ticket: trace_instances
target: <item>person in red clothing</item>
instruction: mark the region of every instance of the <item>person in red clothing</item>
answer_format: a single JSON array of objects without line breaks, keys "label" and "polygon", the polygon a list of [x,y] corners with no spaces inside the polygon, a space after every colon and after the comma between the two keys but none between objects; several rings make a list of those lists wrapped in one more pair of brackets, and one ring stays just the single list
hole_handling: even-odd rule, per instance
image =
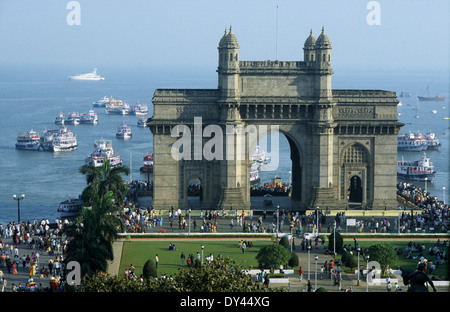
[{"label": "person in red clothing", "polygon": [[299,280],[301,281],[302,280],[304,271],[303,271],[302,267],[299,267],[298,274],[299,272]]}]

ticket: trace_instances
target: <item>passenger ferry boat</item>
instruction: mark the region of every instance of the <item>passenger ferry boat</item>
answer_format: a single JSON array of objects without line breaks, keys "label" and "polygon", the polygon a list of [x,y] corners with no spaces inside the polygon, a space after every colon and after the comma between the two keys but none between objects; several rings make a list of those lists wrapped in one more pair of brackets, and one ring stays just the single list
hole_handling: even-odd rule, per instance
[{"label": "passenger ferry boat", "polygon": [[109,97],[105,96],[104,97],[100,99],[97,101],[93,102],[93,107],[106,107],[106,104],[110,103],[113,99],[114,100],[112,97],[108,98]]},{"label": "passenger ferry boat", "polygon": [[252,155],[252,162],[257,162],[261,164],[267,164],[267,163],[270,158],[271,157],[266,156],[264,149],[263,150],[260,146],[256,146],[256,147]]},{"label": "passenger ferry boat", "polygon": [[140,117],[137,122],[137,126],[143,128],[144,128],[148,125],[146,125],[147,118],[145,117]]},{"label": "passenger ferry boat", "polygon": [[424,153],[421,159],[414,161],[409,162],[402,160],[397,162],[397,173],[398,177],[403,178],[407,180],[420,181],[425,181],[425,178],[427,178],[427,181],[432,181],[435,175],[434,167],[432,162],[431,162],[429,157]]},{"label": "passenger ferry boat", "polygon": [[427,149],[427,141],[426,141],[424,136],[419,133],[415,134],[410,131],[406,134],[399,134],[398,137],[397,143],[398,143],[397,147],[398,151],[413,151],[411,152],[419,151],[423,151]]},{"label": "passenger ferry boat", "polygon": [[136,115],[144,115],[148,114],[148,107],[147,105],[137,104],[133,107],[133,113]]},{"label": "passenger ferry boat", "polygon": [[70,151],[77,150],[78,146],[76,135],[74,135],[66,126],[62,126],[57,130],[45,130],[44,134],[41,138],[41,145],[43,150],[46,151],[57,152]]},{"label": "passenger ferry boat", "polygon": [[434,133],[430,131],[425,135],[425,139],[427,143],[427,150],[439,150],[441,146],[441,144],[435,133]]},{"label": "passenger ferry boat", "polygon": [[26,132],[19,135],[18,135],[16,144],[15,145],[16,149],[21,150],[33,150],[38,151],[41,147],[41,143],[40,136],[36,131],[32,130]]},{"label": "passenger ferry boat", "polygon": [[110,102],[105,104],[105,113],[108,114],[125,115],[129,114],[132,110],[129,104],[125,103],[121,100],[112,99]]},{"label": "passenger ferry boat", "polygon": [[127,140],[132,138],[132,135],[131,126],[128,126],[127,123],[123,123],[117,128],[116,138],[121,139]]},{"label": "passenger ferry boat", "polygon": [[64,125],[65,119],[65,115],[61,112],[56,116],[55,120],[55,124],[58,125]]},{"label": "passenger ferry boat", "polygon": [[94,125],[98,124],[98,116],[96,112],[92,109],[86,113],[82,113],[80,117],[80,123],[83,124],[90,124]]},{"label": "passenger ferry boat", "polygon": [[80,116],[78,112],[69,112],[65,121],[65,124],[70,125],[78,125],[80,122]]},{"label": "passenger ferry boat", "polygon": [[81,200],[81,196],[77,197],[79,198],[69,198],[65,201],[61,202],[58,207],[57,211],[60,215],[61,218],[73,218],[79,215],[83,209],[84,205],[83,201]]},{"label": "passenger ferry boat", "polygon": [[252,166],[250,172],[250,185],[253,186],[258,185],[260,182],[259,170],[260,164],[259,164],[255,162],[251,164],[253,165]]},{"label": "passenger ferry boat", "polygon": [[54,137],[53,142],[53,151],[55,152],[72,151],[77,149],[78,148],[78,144],[76,135],[71,131],[65,127],[61,127]]},{"label": "passenger ferry boat", "polygon": [[144,165],[140,168],[140,172],[143,173],[152,173],[153,171],[153,154],[148,153],[144,158],[143,161],[144,161]]},{"label": "passenger ferry boat", "polygon": [[53,142],[55,135],[58,131],[59,130],[44,130],[44,132],[40,139],[41,141],[41,148],[45,151],[53,151]]},{"label": "passenger ferry boat", "polygon": [[96,140],[94,145],[95,149],[90,156],[86,158],[85,163],[89,165],[93,165],[95,167],[102,167],[105,158],[109,159],[110,165],[112,167],[122,165],[122,160],[117,153],[114,152],[112,145],[112,141],[110,140],[100,139],[102,140]]},{"label": "passenger ferry boat", "polygon": [[73,76],[69,76],[69,79],[72,80],[76,80],[91,81],[95,81],[104,80],[105,78],[97,74],[97,68],[94,68],[94,69],[92,72],[84,74],[81,74]]}]

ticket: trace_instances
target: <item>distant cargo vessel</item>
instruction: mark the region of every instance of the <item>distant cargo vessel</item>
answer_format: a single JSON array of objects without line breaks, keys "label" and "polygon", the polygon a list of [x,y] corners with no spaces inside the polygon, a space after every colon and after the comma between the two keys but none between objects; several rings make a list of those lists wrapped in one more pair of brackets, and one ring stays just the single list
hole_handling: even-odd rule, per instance
[{"label": "distant cargo vessel", "polygon": [[438,95],[434,96],[435,97],[429,95],[429,86],[427,86],[426,93],[426,95],[424,96],[418,96],[419,101],[445,101],[446,99],[445,97],[439,96]]},{"label": "distant cargo vessel", "polygon": [[91,81],[95,81],[104,80],[105,78],[97,74],[97,68],[94,68],[93,72],[73,76],[69,76],[70,80],[80,80]]},{"label": "distant cargo vessel", "polygon": [[446,98],[441,96],[430,97],[422,96],[418,96],[418,99],[421,101],[445,101]]}]

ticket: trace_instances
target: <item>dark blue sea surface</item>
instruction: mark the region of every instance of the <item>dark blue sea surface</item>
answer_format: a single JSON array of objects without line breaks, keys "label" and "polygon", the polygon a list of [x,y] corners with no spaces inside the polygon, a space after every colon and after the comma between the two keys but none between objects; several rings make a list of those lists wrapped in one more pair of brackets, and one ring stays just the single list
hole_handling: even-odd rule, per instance
[{"label": "dark blue sea surface", "polygon": [[[52,222],[59,217],[57,210],[58,204],[68,198],[78,196],[86,186],[85,177],[78,171],[94,148],[95,139],[112,139],[114,149],[122,157],[124,164],[132,169],[132,175],[125,178],[146,180],[147,176],[140,173],[139,169],[143,164],[143,156],[153,151],[152,135],[148,128],[137,128],[137,116],[106,115],[103,108],[93,108],[98,114],[99,122],[97,126],[87,125],[68,126],[77,136],[79,147],[76,151],[56,153],[15,150],[17,134],[33,129],[41,134],[46,130],[59,128],[54,123],[56,115],[61,112],[66,114],[72,111],[83,113],[92,108],[94,102],[105,96],[112,96],[134,106],[138,102],[149,106],[149,118],[153,110],[151,99],[156,88],[196,88],[205,89],[218,87],[215,69],[208,71],[195,71],[171,69],[99,69],[98,73],[107,79],[103,81],[70,81],[67,76],[92,71],[69,68],[48,68],[42,67],[30,68],[12,67],[0,69],[0,103],[1,115],[0,156],[0,223],[5,224],[17,220],[17,202],[13,198],[13,194],[25,194],[26,198],[20,201],[21,220],[46,219]],[[406,124],[402,132],[419,130],[424,134],[430,130],[436,133],[442,143],[442,150],[428,152],[437,172],[435,180],[427,186],[429,192],[441,198],[443,194],[442,187],[448,187],[449,167],[449,120],[442,119],[449,116],[449,75],[441,73],[424,75],[411,73],[397,74],[371,73],[356,70],[349,72],[341,72],[333,76],[333,89],[379,89],[411,93],[411,98],[399,98],[403,103],[398,109],[400,121]],[[261,171],[261,182],[269,182],[276,175],[288,183],[291,166],[289,145],[284,136],[280,135],[279,165],[276,171]],[[416,102],[416,95],[422,95],[429,83],[431,92],[447,97],[446,102]],[[115,132],[122,121],[132,126],[133,138],[125,141],[116,139]],[[421,153],[398,153],[406,160],[418,159]],[[422,187],[422,182],[413,182]],[[436,114],[431,113],[433,109],[437,110]]]}]

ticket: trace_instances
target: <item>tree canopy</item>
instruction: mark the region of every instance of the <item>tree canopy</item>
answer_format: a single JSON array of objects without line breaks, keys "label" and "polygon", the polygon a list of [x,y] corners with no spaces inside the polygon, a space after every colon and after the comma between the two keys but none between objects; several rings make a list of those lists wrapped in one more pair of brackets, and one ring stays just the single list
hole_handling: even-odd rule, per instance
[{"label": "tree canopy", "polygon": [[182,268],[171,278],[147,279],[143,281],[130,279],[125,276],[113,276],[106,274],[100,273],[87,278],[84,284],[77,290],[87,292],[147,292],[151,291],[156,292],[253,292],[274,291],[252,281],[251,275],[246,274],[244,270],[232,260],[228,258],[223,259],[216,259],[207,263],[195,266]]},{"label": "tree canopy", "polygon": [[379,243],[369,247],[368,253],[370,257],[370,261],[377,261],[380,265],[384,275],[386,273],[387,269],[397,264],[398,257],[395,251],[392,246],[388,243]]},{"label": "tree canopy", "polygon": [[289,249],[280,244],[273,244],[265,247],[260,250],[257,255],[256,258],[261,267],[268,268],[277,268],[283,265],[287,264],[292,255]]}]

